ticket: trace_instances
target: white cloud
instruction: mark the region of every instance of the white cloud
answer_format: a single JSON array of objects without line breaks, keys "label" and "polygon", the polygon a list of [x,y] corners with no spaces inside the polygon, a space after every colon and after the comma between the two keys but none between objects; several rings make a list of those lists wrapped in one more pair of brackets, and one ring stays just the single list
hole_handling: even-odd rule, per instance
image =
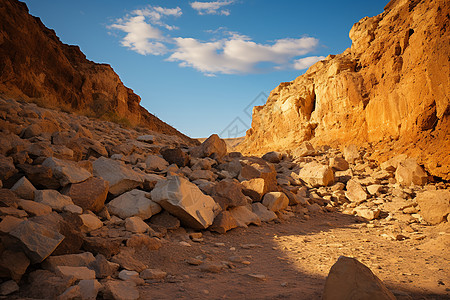
[{"label": "white cloud", "polygon": [[294,63],[294,68],[298,70],[301,70],[309,68],[311,66],[317,62],[321,60],[325,59],[325,56],[309,56],[311,57],[307,57],[295,60]]},{"label": "white cloud", "polygon": [[292,58],[306,54],[313,50],[318,44],[318,39],[307,37],[296,39],[281,39],[276,41],[272,45],[266,44],[259,44],[252,41],[247,37],[237,34],[233,34],[228,39],[212,42],[202,42],[192,38],[175,38],[176,48],[173,53],[168,59],[170,61],[180,61],[179,65],[183,67],[192,67],[206,74],[210,74],[221,73],[225,74],[248,73],[259,71],[258,64],[265,63],[273,64],[273,69],[281,69],[285,68],[289,65]]},{"label": "white cloud", "polygon": [[222,9],[222,7],[232,4],[235,0],[230,0],[228,1],[221,1],[205,2],[201,2],[197,1],[190,3],[191,7],[197,11],[199,15],[212,14],[223,15],[227,16],[230,15],[230,11],[227,9]]},{"label": "white cloud", "polygon": [[121,44],[126,47],[140,54],[145,55],[149,54],[156,55],[162,55],[167,52],[167,48],[163,42],[167,40],[166,38],[157,26],[172,30],[179,29],[175,26],[168,25],[161,20],[167,16],[178,17],[182,15],[182,10],[178,7],[170,9],[171,8],[155,7],[149,6],[143,9],[135,10],[123,18],[117,19],[114,24],[107,27],[120,30],[126,33],[125,37],[122,39]]}]

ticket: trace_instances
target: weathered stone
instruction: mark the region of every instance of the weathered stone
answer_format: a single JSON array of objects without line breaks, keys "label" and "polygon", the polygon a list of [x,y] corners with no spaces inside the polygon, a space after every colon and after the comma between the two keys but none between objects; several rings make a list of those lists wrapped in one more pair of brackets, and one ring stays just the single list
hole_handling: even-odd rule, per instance
[{"label": "weathered stone", "polygon": [[35,193],[35,197],[34,201],[50,206],[53,209],[57,211],[62,211],[65,206],[68,205],[74,204],[71,198],[67,196],[60,194],[58,191],[54,190],[37,190]]},{"label": "weathered stone", "polygon": [[190,160],[189,155],[184,152],[181,148],[174,148],[172,149],[168,148],[166,149],[162,149],[160,152],[164,159],[170,164],[175,164],[180,168],[184,167],[188,165]]},{"label": "weathered stone", "polygon": [[0,233],[8,233],[14,229],[16,227],[22,222],[25,220],[16,217],[10,216],[8,215],[7,217],[6,215],[0,223]]},{"label": "weathered stone", "polygon": [[119,253],[121,244],[123,239],[121,238],[117,238],[113,239],[100,237],[84,237],[83,242],[83,249],[90,252],[94,254],[101,254],[108,258],[115,254]]},{"label": "weathered stone", "polygon": [[262,160],[263,159],[271,163],[280,163],[280,162],[282,158],[282,154],[278,152],[274,151],[270,151],[262,156]]},{"label": "weathered stone", "polygon": [[52,208],[48,205],[34,201],[20,199],[18,202],[18,206],[22,209],[26,211],[29,215],[34,216],[38,216],[48,214],[52,212]]},{"label": "weathered stone", "polygon": [[402,155],[398,155],[380,164],[381,169],[389,172],[393,172],[397,169],[399,161],[403,161],[407,159],[407,155],[405,154],[400,154]]},{"label": "weathered stone", "polygon": [[223,163],[219,165],[219,169],[223,171],[226,171],[232,178],[236,178],[240,173],[242,169],[242,165],[240,163],[238,159],[233,159],[233,160],[227,163]]},{"label": "weathered stone", "polygon": [[368,220],[373,220],[378,218],[380,214],[381,211],[378,209],[363,207],[357,207],[352,211],[355,213],[359,216],[364,218]]},{"label": "weathered stone", "polygon": [[351,202],[360,203],[366,200],[367,198],[367,194],[366,192],[363,188],[360,183],[353,179],[348,181],[346,186],[347,190],[345,193],[345,195]]},{"label": "weathered stone", "polygon": [[334,184],[334,174],[333,170],[329,167],[316,162],[310,162],[303,166],[298,175],[304,181],[308,184],[313,187],[326,186]]},{"label": "weathered stone", "polygon": [[195,184],[190,183],[187,179],[176,176],[172,176],[166,181],[162,181],[157,184],[151,193],[151,198],[171,214],[179,218],[182,223],[195,229],[205,229],[212,224],[215,217],[220,210],[219,205],[214,201],[212,197],[203,194]]},{"label": "weathered stone", "polygon": [[252,224],[257,225],[261,225],[261,220],[257,215],[247,208],[247,206],[238,206],[236,207],[230,208],[229,211],[232,217],[236,220],[238,227],[247,227],[247,225]]},{"label": "weathered stone", "polygon": [[36,188],[33,185],[24,175],[20,180],[17,181],[11,189],[13,191],[17,194],[20,198],[28,200],[34,200]]},{"label": "weathered stone", "polygon": [[348,169],[349,168],[349,164],[344,158],[340,157],[331,157],[329,161],[329,166],[333,169],[339,171],[344,171]]},{"label": "weathered stone", "polygon": [[297,157],[313,156],[316,152],[314,148],[309,141],[305,141],[297,148],[293,151],[292,152],[292,156]]},{"label": "weathered stone", "polygon": [[92,174],[83,168],[79,167],[76,162],[66,160],[62,160],[57,158],[49,157],[43,162],[42,166],[50,168],[53,172],[53,176],[58,179],[61,186],[65,186],[70,183],[78,183],[84,181],[92,176]]},{"label": "weathered stone", "polygon": [[147,143],[152,144],[154,143],[155,137],[152,135],[141,135],[143,136],[139,136],[135,139],[138,141]]},{"label": "weathered stone", "polygon": [[82,182],[69,185],[63,190],[63,194],[64,194],[72,198],[73,203],[79,206],[84,210],[90,210],[97,213],[103,209],[106,198],[108,193],[109,187],[109,183],[101,178],[92,177]]},{"label": "weathered stone", "polygon": [[140,272],[148,268],[145,264],[135,258],[134,257],[135,250],[132,248],[123,248],[119,253],[112,258],[112,262],[118,263],[122,268],[129,270]]},{"label": "weathered stone", "polygon": [[420,214],[424,219],[427,222],[435,226],[445,220],[450,213],[450,190],[436,190],[434,191],[426,191],[422,193],[417,194],[415,199],[420,209]]},{"label": "weathered stone", "polygon": [[19,291],[19,287],[17,283],[15,281],[11,280],[9,281],[7,281],[0,284],[0,295],[2,296],[6,296],[18,291]]},{"label": "weathered stone", "polygon": [[0,216],[5,215],[14,216],[12,217],[24,218],[28,216],[28,214],[23,210],[12,207],[0,207]]},{"label": "weathered stone", "polygon": [[135,217],[130,217],[125,220],[125,226],[126,230],[130,231],[134,233],[143,233],[149,230],[149,226],[139,217],[137,216],[133,216]]},{"label": "weathered stone", "polygon": [[68,276],[68,277],[72,276],[77,280],[84,280],[95,279],[95,271],[87,268],[88,267],[83,267],[63,266],[55,266],[55,271],[59,276],[64,277]]},{"label": "weathered stone", "polygon": [[118,195],[133,189],[137,187],[143,183],[143,179],[141,175],[121,162],[112,160],[104,157],[100,157],[93,163],[94,171],[94,175],[108,181],[109,185],[109,192],[113,195]]},{"label": "weathered stone", "polygon": [[71,254],[55,256],[50,256],[42,263],[42,267],[51,271],[55,271],[58,266],[84,267],[87,267],[96,260],[91,252],[84,252],[79,254]]},{"label": "weathered stone", "polygon": [[209,170],[196,170],[194,171],[187,176],[193,181],[200,179],[208,180],[209,181],[213,181],[215,178],[215,176],[213,172]]},{"label": "weathered stone", "polygon": [[389,291],[379,278],[372,273],[370,269],[355,259],[347,257],[341,256],[336,263],[332,266],[327,278],[326,281],[322,299],[326,300],[335,299],[355,299],[392,300],[396,299],[393,294]]},{"label": "weathered stone", "polygon": [[259,217],[261,221],[265,222],[269,222],[273,220],[277,219],[277,215],[271,210],[270,211],[267,207],[260,203],[257,202],[252,204],[252,211]]},{"label": "weathered stone", "polygon": [[195,157],[210,157],[214,159],[220,159],[227,154],[227,146],[224,140],[220,139],[217,134],[213,134],[200,145],[190,150],[190,154]]},{"label": "weathered stone", "polygon": [[382,190],[383,186],[382,185],[374,184],[372,185],[367,186],[367,190],[371,195],[375,195],[379,194]]},{"label": "weathered stone", "polygon": [[264,187],[265,183],[264,179],[260,178],[252,178],[254,179],[246,180],[241,182],[242,186],[246,189],[254,191],[260,195],[262,197],[264,193]]},{"label": "weathered stone", "polygon": [[148,236],[149,235],[141,234],[136,234],[127,240],[127,247],[137,248],[141,248],[143,247],[150,251],[153,250],[157,250],[161,248],[162,246],[161,240],[157,238]]},{"label": "weathered stone", "polygon": [[5,180],[9,178],[15,174],[16,172],[17,174],[17,170],[14,165],[13,159],[9,157],[5,157],[4,155],[0,154],[0,180]]},{"label": "weathered stone", "polygon": [[139,273],[135,271],[123,270],[121,272],[120,270],[118,277],[123,280],[126,281],[132,281],[138,285],[142,285],[146,282],[141,278],[139,277]]},{"label": "weathered stone", "polygon": [[89,268],[94,270],[96,274],[96,278],[101,278],[112,277],[117,271],[119,267],[119,264],[109,262],[105,257],[104,255],[100,254],[99,254],[95,257],[95,261],[91,262],[88,266]]},{"label": "weathered stone", "polygon": [[58,232],[53,230],[52,230],[42,225],[32,221],[28,220],[22,222],[10,232],[10,235],[16,237],[22,244],[28,256],[33,263],[40,263],[51,254],[62,241],[65,237]]},{"label": "weathered stone", "polygon": [[180,220],[177,218],[171,215],[166,211],[162,211],[162,212],[158,214],[153,216],[150,220],[150,224],[155,225],[158,227],[162,227],[166,229],[167,230],[174,230],[179,228],[180,226]]},{"label": "weathered stone", "polygon": [[139,274],[141,278],[148,280],[163,279],[167,276],[167,272],[157,269],[146,269]]},{"label": "weathered stone", "polygon": [[90,280],[81,280],[78,284],[80,292],[81,299],[85,300],[92,300],[97,299],[97,296],[102,286],[97,280],[93,279]]},{"label": "weathered stone", "polygon": [[18,207],[17,203],[20,198],[13,192],[11,190],[7,189],[0,188],[0,207],[9,207],[16,208]]},{"label": "weathered stone", "polygon": [[356,160],[360,158],[360,155],[357,146],[353,144],[347,145],[349,146],[344,147],[343,152],[345,160],[349,162],[350,163],[354,164]]},{"label": "weathered stone", "polygon": [[395,178],[400,185],[406,186],[410,186],[411,184],[418,185],[422,185],[426,184],[428,180],[428,176],[425,172],[422,167],[418,165],[415,159],[410,158],[399,162],[395,174]]},{"label": "weathered stone", "polygon": [[159,156],[155,155],[148,155],[145,161],[146,166],[146,170],[157,171],[162,171],[166,169],[169,165],[169,164],[166,160]]},{"label": "weathered stone", "polygon": [[103,226],[103,222],[96,216],[91,214],[83,214],[79,216],[82,221],[82,225],[80,228],[81,231],[85,232],[89,232],[97,229],[102,227]]},{"label": "weathered stone", "polygon": [[111,280],[107,280],[103,285],[104,290],[103,292],[105,299],[124,300],[135,300],[139,299],[139,292],[136,285],[133,281]]},{"label": "weathered stone", "polygon": [[159,213],[161,210],[161,206],[154,201],[149,198],[150,194],[146,192],[139,190],[135,189],[123,194],[109,202],[107,205],[108,210],[111,214],[116,215],[123,219],[135,216],[139,217],[144,220],[149,218],[155,214]]},{"label": "weathered stone", "polygon": [[209,230],[217,232],[223,234],[232,229],[238,227],[238,222],[237,222],[229,211],[223,211],[218,214],[214,220],[213,224],[209,227]]},{"label": "weathered stone", "polygon": [[80,206],[73,204],[69,205],[67,205],[64,207],[64,211],[67,212],[75,214],[80,215],[83,213],[83,209]]},{"label": "weathered stone", "polygon": [[74,284],[75,280],[73,277],[66,277],[62,278],[47,270],[37,270],[29,274],[29,280],[30,284],[28,290],[28,296],[34,299],[56,299],[60,295],[64,293],[68,288]]},{"label": "weathered stone", "polygon": [[220,205],[223,210],[225,210],[229,207],[233,207],[246,205],[248,203],[246,198],[242,191],[242,187],[239,183],[234,181],[223,180],[215,184],[211,192],[211,195],[216,202]]},{"label": "weathered stone", "polygon": [[19,251],[5,250],[0,255],[0,277],[5,278],[10,278],[17,282],[19,282],[22,277],[25,273],[27,269],[30,264],[30,260],[28,258],[23,252]]},{"label": "weathered stone", "polygon": [[286,195],[282,192],[272,192],[265,194],[261,203],[265,206],[270,210],[274,212],[278,212],[279,211],[287,208],[289,204],[289,200]]},{"label": "weathered stone", "polygon": [[260,158],[252,157],[247,157],[240,161],[243,165],[238,178],[240,182],[250,180],[254,178],[260,178],[264,179],[264,193],[273,191],[277,191],[277,181],[276,177],[277,173],[273,165]]},{"label": "weathered stone", "polygon": [[34,165],[22,164],[17,167],[22,170],[26,175],[29,180],[36,188],[53,189],[57,189],[61,186],[59,182],[54,176],[53,178],[53,173],[51,169],[47,167],[40,165]]}]

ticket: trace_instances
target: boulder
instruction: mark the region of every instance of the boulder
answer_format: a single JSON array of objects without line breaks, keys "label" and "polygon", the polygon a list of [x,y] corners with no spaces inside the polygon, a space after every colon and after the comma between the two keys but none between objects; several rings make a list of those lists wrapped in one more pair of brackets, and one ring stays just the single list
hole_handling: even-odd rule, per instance
[{"label": "boulder", "polygon": [[277,215],[273,211],[268,209],[267,207],[260,203],[257,202],[252,204],[252,209],[253,213],[257,215],[263,223],[264,222],[269,222],[273,220],[277,219]]},{"label": "boulder", "polygon": [[61,255],[55,256],[50,256],[42,263],[42,267],[51,271],[55,271],[58,266],[84,267],[87,267],[96,260],[91,252],[82,252],[84,253],[74,254]]},{"label": "boulder", "polygon": [[10,235],[18,239],[22,245],[28,256],[33,263],[40,263],[52,253],[63,240],[64,236],[58,232],[38,223],[28,220],[22,222],[10,232]]},{"label": "boulder", "polygon": [[17,167],[22,170],[31,183],[37,188],[52,189],[59,189],[60,185],[59,181],[54,177],[51,169],[47,167],[40,165],[35,165],[21,164]]},{"label": "boulder", "polygon": [[0,284],[0,296],[6,296],[18,291],[19,291],[19,287],[17,283],[15,281],[11,280],[9,281],[7,281]]},{"label": "boulder", "polygon": [[8,215],[4,217],[0,223],[0,233],[8,233],[11,231],[18,225],[25,220],[12,216]]},{"label": "boulder", "polygon": [[61,186],[65,186],[70,183],[78,183],[84,181],[93,175],[85,169],[79,166],[76,162],[65,160],[60,159],[53,157],[48,157],[42,164],[42,166],[47,167],[51,169],[55,178],[58,179]]},{"label": "boulder", "polygon": [[135,139],[138,141],[147,143],[152,144],[154,143],[155,139],[156,138],[152,135],[141,135],[143,136],[139,136]]},{"label": "boulder", "polygon": [[220,139],[217,134],[213,134],[207,139],[199,146],[195,147],[190,150],[191,155],[195,157],[210,157],[214,159],[220,159],[227,154],[227,146],[224,140]]},{"label": "boulder", "polygon": [[376,208],[361,207],[357,207],[353,209],[353,213],[368,220],[373,220],[378,218],[381,212],[380,210]]},{"label": "boulder", "polygon": [[128,231],[135,233],[143,233],[149,230],[149,226],[139,217],[137,216],[132,217],[126,218],[125,223],[125,229]]},{"label": "boulder", "polygon": [[341,256],[336,263],[332,266],[325,283],[324,291],[322,297],[323,300],[354,299],[381,300],[396,300],[395,296],[390,292],[379,278],[373,274],[371,270],[357,260],[352,258]]},{"label": "boulder", "polygon": [[34,201],[50,206],[53,209],[57,211],[62,211],[65,206],[74,204],[71,198],[67,196],[60,194],[58,191],[54,190],[37,190],[35,194],[35,197]]},{"label": "boulder", "polygon": [[27,269],[30,264],[30,260],[28,258],[23,252],[14,250],[14,251],[10,250],[6,250],[0,253],[0,277],[5,278],[10,278],[17,282],[19,282],[22,277],[25,273]]},{"label": "boulder", "polygon": [[344,146],[343,152],[345,160],[350,163],[354,164],[356,160],[360,158],[360,155],[357,146],[353,144],[352,144],[345,147]]},{"label": "boulder", "polygon": [[52,272],[45,270],[37,270],[30,273],[28,279],[29,285],[27,290],[30,298],[35,299],[55,299],[75,283],[75,279],[72,277],[61,277]]},{"label": "boulder", "polygon": [[123,240],[123,238],[113,238],[115,239],[100,237],[83,237],[83,243],[82,248],[86,251],[92,252],[94,254],[99,254],[103,255],[108,258],[120,252],[120,248]]},{"label": "boulder", "polygon": [[95,271],[90,269],[86,267],[61,266],[56,266],[55,269],[55,273],[60,276],[63,277],[68,277],[73,276],[75,280],[90,280],[95,279]]},{"label": "boulder", "polygon": [[287,208],[289,204],[289,200],[287,196],[282,192],[272,192],[265,194],[262,200],[262,204],[270,210],[274,212],[279,212],[277,211],[283,210]]},{"label": "boulder", "polygon": [[155,237],[150,237],[149,235],[145,234],[136,234],[129,238],[126,243],[127,247],[138,248],[144,248],[149,251],[156,250],[160,249],[162,247],[162,243],[161,240]]},{"label": "boulder", "polygon": [[5,180],[9,178],[15,174],[16,172],[17,174],[17,170],[14,165],[13,159],[10,157],[5,157],[4,155],[0,154],[0,180]]},{"label": "boulder", "polygon": [[145,161],[146,166],[146,170],[155,171],[162,171],[166,169],[169,165],[169,163],[163,158],[159,156],[155,155],[148,155]]},{"label": "boulder", "polygon": [[368,197],[367,193],[366,192],[363,188],[360,183],[353,179],[352,179],[347,182],[346,189],[348,190],[345,192],[345,196],[352,202],[354,202],[358,204],[365,201]]},{"label": "boulder", "polygon": [[410,158],[399,162],[395,174],[395,178],[398,183],[403,186],[410,186],[411,184],[418,185],[425,185],[428,180],[428,176],[421,166],[418,165],[415,159]]},{"label": "boulder", "polygon": [[73,203],[79,206],[84,210],[89,210],[97,213],[103,209],[105,201],[106,200],[109,188],[109,183],[101,178],[95,177],[91,177],[85,181],[69,185],[62,191],[63,194],[68,196],[72,199]]},{"label": "boulder", "polygon": [[211,195],[216,202],[220,205],[223,210],[225,210],[229,207],[233,207],[246,205],[248,203],[246,196],[242,192],[242,187],[239,183],[234,181],[223,180],[215,184],[211,192]]},{"label": "boulder", "polygon": [[313,187],[328,186],[334,184],[335,179],[333,170],[329,166],[325,165],[315,162],[312,162],[305,164],[298,174],[299,178],[300,178],[309,185]]},{"label": "boulder", "polygon": [[295,157],[302,157],[311,156],[315,155],[316,152],[314,148],[310,142],[306,141],[293,151],[292,152],[292,156]]},{"label": "boulder", "polygon": [[107,260],[104,255],[100,254],[98,254],[95,258],[95,260],[89,263],[88,267],[94,270],[96,274],[96,278],[103,278],[110,277],[114,276],[117,271],[119,267],[119,265],[115,263],[112,263]]},{"label": "boulder", "polygon": [[252,157],[247,157],[241,160],[242,168],[238,177],[239,181],[246,181],[250,180],[254,178],[262,178],[264,181],[264,189],[263,194],[269,192],[278,190],[277,185],[277,179],[276,177],[277,173],[273,165],[260,158]]},{"label": "boulder", "polygon": [[98,294],[102,287],[102,286],[97,280],[93,279],[88,279],[90,280],[81,280],[78,284],[80,292],[81,299],[91,300],[96,299]]},{"label": "boulder", "polygon": [[238,227],[238,222],[237,222],[229,211],[223,211],[218,214],[214,220],[213,224],[209,227],[209,230],[217,232],[223,234],[232,229]]},{"label": "boulder", "polygon": [[195,170],[188,175],[188,176],[191,181],[196,181],[194,180],[202,179],[210,181],[214,181],[215,177],[214,173],[212,171],[208,170]]},{"label": "boulder", "polygon": [[128,270],[140,272],[148,268],[148,267],[135,256],[135,250],[136,249],[127,247],[128,248],[122,248],[122,250],[116,255],[112,258],[112,262],[119,264],[121,267]]},{"label": "boulder", "polygon": [[103,226],[103,222],[96,216],[92,214],[86,213],[87,214],[83,214],[79,215],[79,216],[82,221],[82,226],[81,224],[80,230],[83,232],[89,232],[100,228]]},{"label": "boulder", "polygon": [[340,157],[331,157],[329,161],[329,165],[333,170],[340,171],[344,171],[348,169],[349,169],[349,164],[344,158]]},{"label": "boulder", "polygon": [[251,190],[257,193],[262,197],[264,193],[264,190],[265,182],[263,178],[253,178],[253,179],[242,181],[241,184],[245,189],[250,190]]},{"label": "boulder", "polygon": [[18,202],[19,209],[20,208],[24,210],[31,216],[39,216],[51,213],[52,212],[52,208],[48,205],[34,201],[21,199]]},{"label": "boulder", "polygon": [[141,175],[122,162],[117,161],[103,157],[101,157],[94,161],[93,165],[94,171],[94,175],[108,181],[109,185],[109,192],[113,195],[119,195],[123,193],[133,189],[137,187],[143,183],[143,179]]},{"label": "boulder", "polygon": [[104,298],[108,299],[121,300],[135,300],[139,299],[139,291],[136,286],[136,283],[132,281],[112,280],[107,280],[103,285],[103,290]]},{"label": "boulder", "polygon": [[115,198],[107,204],[108,211],[112,214],[124,219],[135,216],[139,217],[144,220],[147,219],[161,211],[161,206],[154,201],[150,199],[150,193],[145,192],[140,190],[134,189]]},{"label": "boulder", "polygon": [[140,277],[147,280],[163,279],[167,276],[167,272],[157,269],[146,269],[140,273]]},{"label": "boulder", "polygon": [[151,193],[151,198],[171,214],[179,218],[185,225],[194,229],[205,229],[213,223],[215,217],[220,210],[220,206],[215,202],[213,198],[202,193],[200,189],[195,184],[191,183],[186,179],[178,176],[170,176],[167,181],[159,181]]},{"label": "boulder", "polygon": [[278,163],[282,160],[282,156],[283,156],[280,152],[272,151],[263,155],[262,158],[263,159],[271,163]]},{"label": "boulder", "polygon": [[426,191],[422,193],[417,194],[415,199],[420,209],[420,214],[428,224],[436,225],[440,223],[445,220],[450,212],[450,190],[436,190],[434,191]]},{"label": "boulder", "polygon": [[184,152],[181,148],[178,147],[173,149],[169,148],[160,150],[160,152],[164,159],[170,164],[175,164],[180,168],[184,167],[188,165],[190,160],[189,155]]},{"label": "boulder", "polygon": [[261,225],[261,220],[258,216],[245,206],[237,206],[239,207],[234,207],[229,209],[229,211],[234,220],[236,220],[237,224],[238,227],[242,227],[246,228],[249,224],[260,225]]},{"label": "boulder", "polygon": [[20,198],[28,200],[34,200],[36,188],[33,185],[24,175],[23,177],[16,182],[11,189],[13,191],[17,194]]},{"label": "boulder", "polygon": [[138,285],[142,285],[145,283],[144,279],[143,279],[139,277],[139,273],[135,271],[123,270],[121,272],[120,270],[118,277],[124,281],[132,281],[136,283]]}]

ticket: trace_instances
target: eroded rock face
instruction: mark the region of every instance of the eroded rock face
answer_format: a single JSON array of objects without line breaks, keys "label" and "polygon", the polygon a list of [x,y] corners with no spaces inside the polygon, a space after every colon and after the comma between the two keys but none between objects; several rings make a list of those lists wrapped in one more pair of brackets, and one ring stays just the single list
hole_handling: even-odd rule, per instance
[{"label": "eroded rock face", "polygon": [[309,140],[315,145],[327,144],[332,145],[374,143],[380,152],[372,156],[382,162],[397,152],[417,158],[419,165],[424,165],[426,170],[436,176],[450,180],[450,145],[448,138],[450,123],[450,73],[450,50],[448,21],[449,1],[434,0],[425,2],[391,1],[380,15],[362,19],[354,25],[349,34],[353,42],[351,48],[338,55],[331,55],[314,65],[303,75],[290,82],[282,83],[272,91],[265,105],[253,108],[252,128],[247,131],[246,139],[238,146],[238,150],[248,153],[263,154],[268,151],[294,150],[304,141]]},{"label": "eroded rock face", "polygon": [[[8,96],[38,102],[46,106],[57,107],[76,112],[82,112],[113,120],[121,119],[134,125],[141,125],[158,132],[180,136],[190,143],[195,144],[193,141],[157,118],[140,105],[140,97],[122,83],[119,77],[108,64],[98,64],[88,60],[78,47],[64,44],[59,39],[53,30],[46,28],[39,19],[29,15],[28,9],[24,3],[14,0],[5,0],[0,5],[0,13],[3,17],[0,22],[0,30],[2,34],[0,41],[2,45],[0,52],[0,91]],[[28,129],[26,134],[31,135],[40,130],[43,126],[37,125]]]}]

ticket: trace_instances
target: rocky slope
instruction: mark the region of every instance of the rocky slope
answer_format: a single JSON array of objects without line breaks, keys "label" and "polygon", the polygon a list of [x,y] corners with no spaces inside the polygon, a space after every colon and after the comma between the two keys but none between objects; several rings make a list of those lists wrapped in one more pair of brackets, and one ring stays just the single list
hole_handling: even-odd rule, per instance
[{"label": "rocky slope", "polygon": [[35,102],[46,107],[57,107],[69,112],[75,112],[87,115],[134,125],[140,125],[155,131],[179,136],[185,138],[187,142],[194,142],[150,113],[139,104],[141,99],[130,89],[123,85],[119,77],[108,64],[98,64],[88,60],[78,47],[63,44],[56,35],[54,31],[45,27],[39,19],[30,15],[25,4],[16,0],[0,0],[0,92],[3,96]]},{"label": "rocky slope", "polygon": [[352,40],[352,46],[340,55],[329,55],[326,59],[315,64],[303,75],[290,82],[282,83],[272,91],[265,105],[254,108],[252,127],[247,133],[245,141],[239,146],[240,151],[262,154],[267,151],[295,149],[301,142],[308,140],[317,145],[329,144],[335,146],[353,143],[359,145],[373,145],[375,150],[373,157],[383,161],[397,153],[404,153],[417,158],[430,174],[450,180],[450,140],[449,136],[450,120],[450,62],[450,42],[449,25],[450,2],[443,0],[422,1],[392,0],[381,14],[370,18],[366,17],[354,24],[349,35]]}]

